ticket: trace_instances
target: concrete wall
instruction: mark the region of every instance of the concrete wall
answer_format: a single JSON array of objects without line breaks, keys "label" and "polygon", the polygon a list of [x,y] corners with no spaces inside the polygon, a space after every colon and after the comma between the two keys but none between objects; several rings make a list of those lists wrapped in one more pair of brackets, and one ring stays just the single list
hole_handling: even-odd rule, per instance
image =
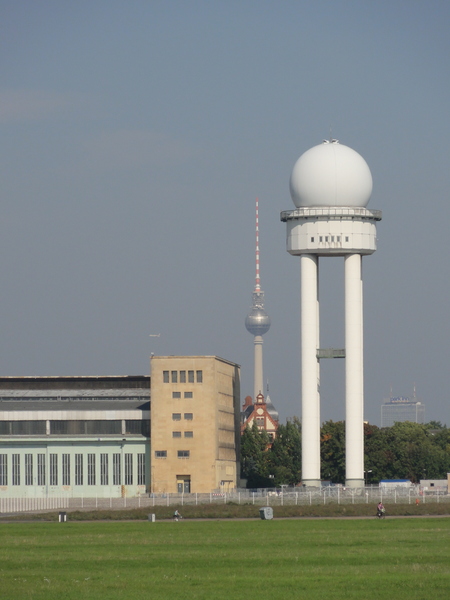
[{"label": "concrete wall", "polygon": [[[154,356],[151,361],[152,394],[151,413],[151,490],[156,493],[193,492],[203,493],[218,489],[232,489],[236,487],[239,468],[240,371],[238,365],[215,357],[200,356],[194,357],[160,357]],[[189,373],[193,373],[193,381],[189,381]]]}]

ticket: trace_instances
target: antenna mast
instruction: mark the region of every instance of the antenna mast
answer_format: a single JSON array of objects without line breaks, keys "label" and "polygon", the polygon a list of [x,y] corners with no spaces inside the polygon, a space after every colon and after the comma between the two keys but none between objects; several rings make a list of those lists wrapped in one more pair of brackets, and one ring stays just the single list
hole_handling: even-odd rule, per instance
[{"label": "antenna mast", "polygon": [[255,226],[255,261],[256,265],[255,282],[255,287],[254,291],[252,295],[253,303],[254,308],[264,308],[264,293],[261,289],[260,280],[260,261],[259,238],[259,201],[257,197],[256,199]]},{"label": "antenna mast", "polygon": [[256,243],[255,251],[256,265],[255,290],[257,293],[260,289],[260,276],[259,253],[259,201],[256,197],[256,219],[255,223]]}]

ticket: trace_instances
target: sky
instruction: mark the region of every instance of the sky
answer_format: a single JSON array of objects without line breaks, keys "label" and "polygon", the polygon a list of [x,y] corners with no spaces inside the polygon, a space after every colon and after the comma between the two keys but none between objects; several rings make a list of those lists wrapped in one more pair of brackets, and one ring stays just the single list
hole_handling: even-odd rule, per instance
[{"label": "sky", "polygon": [[[450,424],[450,321],[449,208],[450,4],[445,0],[185,1],[181,0],[0,1],[0,376],[150,374],[150,355],[216,355],[241,364],[241,400],[253,390],[253,339],[244,326],[255,281],[255,198],[259,197],[261,282],[272,326],[264,338],[264,376],[281,420],[300,415],[300,260],[286,253],[286,225],[280,221],[280,211],[294,209],[289,190],[289,176],[298,156],[331,135],[360,153],[370,166],[375,186],[368,208],[384,212],[378,227],[378,250],[364,260],[365,419],[380,426],[383,398],[415,395],[426,405],[426,419]],[[343,258],[320,261],[321,347],[344,347]],[[321,420],[345,420],[343,360],[321,362]]]}]

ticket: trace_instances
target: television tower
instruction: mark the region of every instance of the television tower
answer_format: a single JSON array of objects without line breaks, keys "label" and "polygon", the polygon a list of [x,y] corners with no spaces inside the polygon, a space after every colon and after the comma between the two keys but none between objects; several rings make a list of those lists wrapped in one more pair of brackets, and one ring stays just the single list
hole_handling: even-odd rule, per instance
[{"label": "television tower", "polygon": [[254,336],[254,392],[253,401],[255,402],[259,393],[263,394],[264,387],[263,380],[263,355],[262,350],[263,340],[262,336],[269,330],[271,322],[269,317],[264,309],[264,293],[261,289],[260,284],[259,255],[259,214],[258,199],[256,199],[256,249],[255,253],[256,259],[256,268],[255,287],[252,296],[252,308],[245,320],[246,329]]},{"label": "television tower", "polygon": [[[372,192],[372,176],[366,161],[354,150],[331,138],[307,151],[297,160],[291,175],[290,188],[295,210],[281,212],[281,220],[287,224],[287,252],[300,256],[301,274],[301,350],[302,400],[302,478],[305,485],[320,487],[320,360],[327,358],[345,358],[346,448],[346,487],[364,487],[363,391],[363,311],[362,256],[372,254],[376,249],[376,221],[381,221],[381,211],[371,211],[366,208]],[[344,256],[345,298],[345,349],[319,348],[319,294],[318,277],[319,257]]]}]

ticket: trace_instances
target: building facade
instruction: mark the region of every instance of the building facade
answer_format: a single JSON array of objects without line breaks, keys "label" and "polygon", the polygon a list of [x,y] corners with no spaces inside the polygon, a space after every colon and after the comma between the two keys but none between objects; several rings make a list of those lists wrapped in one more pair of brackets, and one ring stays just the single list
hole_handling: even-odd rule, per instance
[{"label": "building facade", "polygon": [[415,399],[411,400],[406,397],[396,397],[394,398],[390,398],[383,403],[381,409],[381,427],[391,427],[397,422],[403,422],[408,421],[423,424],[425,421],[425,405]]},{"label": "building facade", "polygon": [[246,397],[242,408],[241,417],[241,432],[242,434],[247,427],[252,428],[254,421],[260,431],[266,431],[271,442],[275,439],[279,423],[279,418],[278,413],[271,402],[269,397],[267,394],[267,400],[261,393],[256,396],[256,401],[253,405],[252,398],[249,396]]},{"label": "building facade", "polygon": [[0,498],[127,497],[143,496],[153,492],[208,492],[235,488],[239,474],[240,406],[240,369],[238,365],[216,357],[152,357],[152,382],[149,376],[69,377],[0,377]]},{"label": "building facade", "polygon": [[240,417],[240,367],[236,364],[214,356],[176,357],[154,356],[151,361],[152,393],[151,447],[151,490],[156,493],[227,491],[236,487],[239,475]]},{"label": "building facade", "polygon": [[0,377],[0,498],[29,497],[133,497],[145,494],[149,485],[149,454],[150,378],[143,376],[118,377]]}]

